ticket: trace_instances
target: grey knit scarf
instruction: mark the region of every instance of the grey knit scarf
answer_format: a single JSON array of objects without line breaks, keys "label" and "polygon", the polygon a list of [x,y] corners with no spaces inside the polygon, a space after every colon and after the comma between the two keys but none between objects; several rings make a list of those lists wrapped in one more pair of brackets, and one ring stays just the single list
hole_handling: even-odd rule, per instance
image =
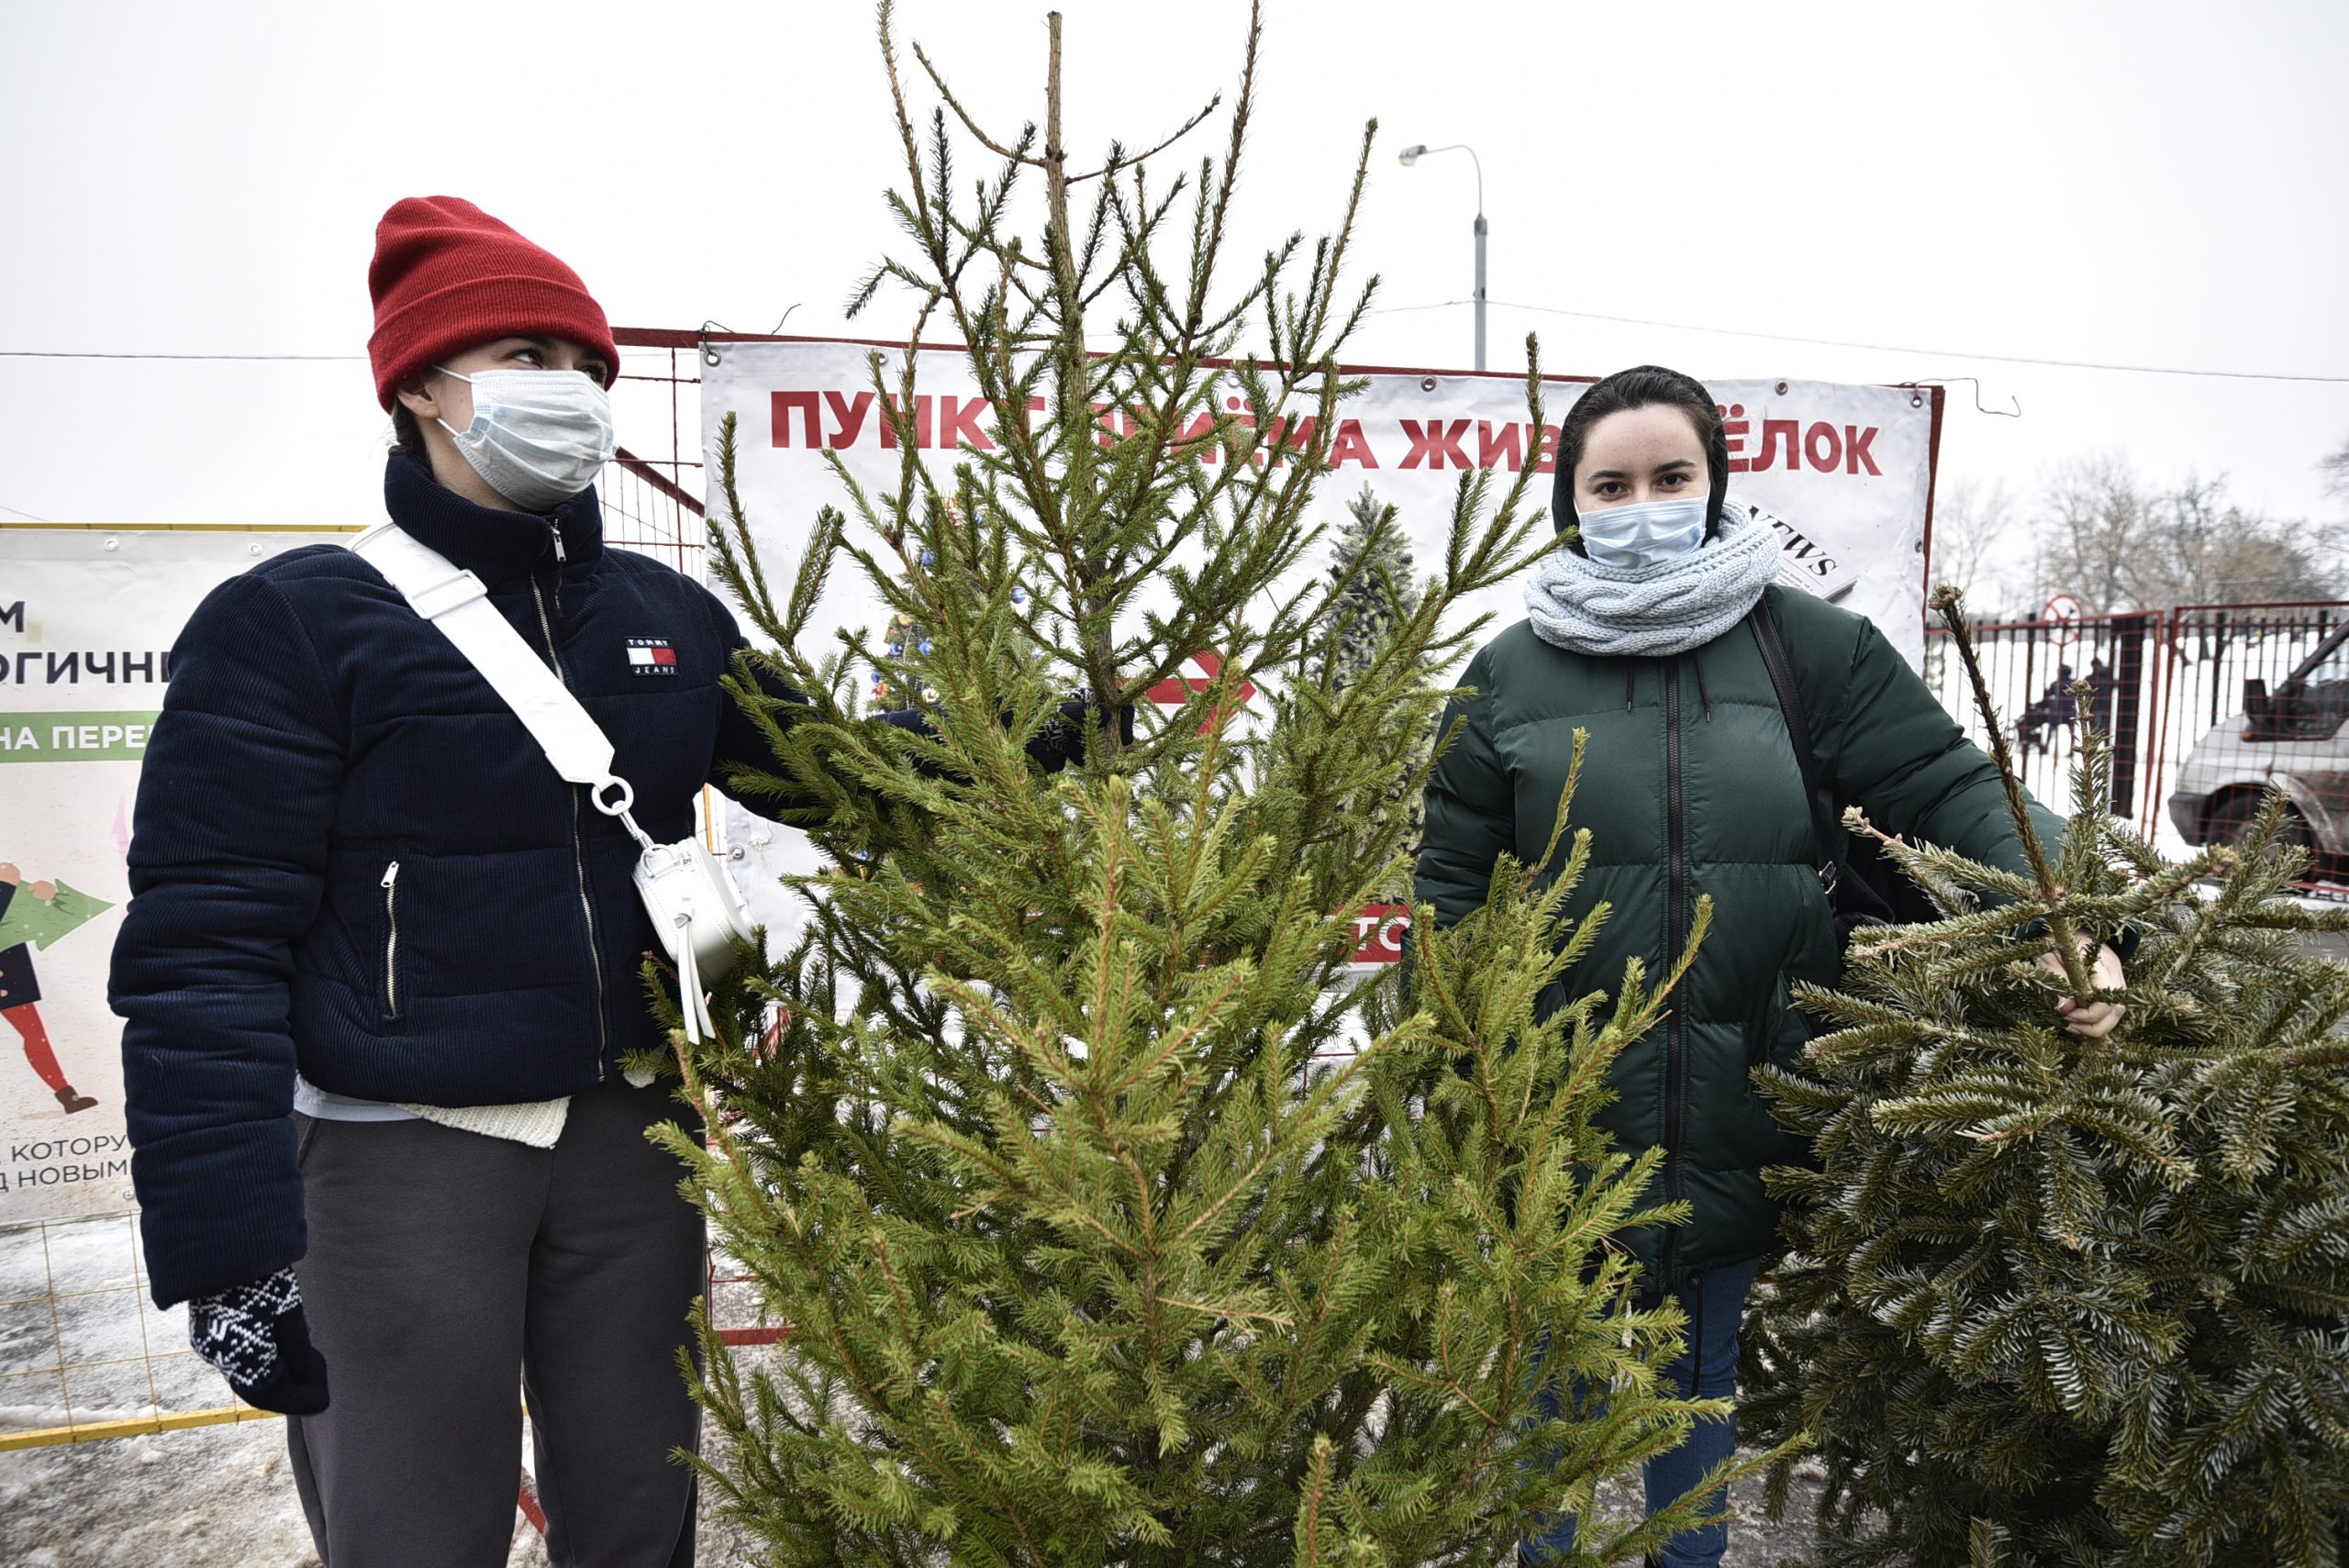
[{"label": "grey knit scarf", "polygon": [[1533,570],[1525,585],[1525,602],[1533,628],[1542,639],[1571,651],[1605,656],[1668,656],[1700,647],[1730,629],[1752,609],[1778,569],[1780,547],[1771,529],[1753,521],[1741,501],[1725,499],[1720,528],[1697,551],[1669,562],[1630,571],[1598,564],[1562,542]]}]

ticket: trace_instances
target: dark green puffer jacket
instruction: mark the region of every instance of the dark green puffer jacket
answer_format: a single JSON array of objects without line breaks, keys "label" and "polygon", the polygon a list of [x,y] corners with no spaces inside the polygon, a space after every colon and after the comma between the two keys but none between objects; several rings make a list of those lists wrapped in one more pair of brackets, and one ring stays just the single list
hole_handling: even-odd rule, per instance
[{"label": "dark green puffer jacket", "polygon": [[[1748,1075],[1763,1061],[1788,1062],[1808,1036],[1805,1018],[1788,1006],[1790,981],[1832,982],[1840,967],[1831,906],[1815,875],[1813,829],[1790,737],[1750,625],[1742,623],[1697,651],[1666,658],[1597,658],[1555,648],[1521,621],[1489,642],[1470,663],[1448,716],[1467,719],[1429,784],[1416,894],[1448,926],[1483,904],[1498,853],[1532,861],[1548,841],[1579,728],[1590,737],[1568,829],[1589,828],[1593,857],[1570,906],[1577,918],[1603,901],[1612,911],[1587,956],[1542,999],[1551,1011],[1592,990],[1615,991],[1631,957],[1661,978],[1682,952],[1699,895],[1712,896],[1714,925],[1666,1018],[1620,1057],[1611,1078],[1618,1098],[1599,1118],[1625,1150],[1665,1149],[1658,1197],[1688,1201],[1691,1221],[1626,1235],[1651,1279],[1674,1286],[1706,1269],[1758,1257],[1772,1248],[1777,1213],[1759,1177],[1762,1167],[1801,1160],[1802,1145],[1776,1127]],[[1776,617],[1812,729],[1821,788],[1832,793],[1833,816],[1857,805],[1878,828],[2018,872],[2026,868],[1993,766],[1870,622],[1798,591],[1771,585],[1762,606]],[[2058,842],[2061,820],[2036,807],[2042,840]]]}]

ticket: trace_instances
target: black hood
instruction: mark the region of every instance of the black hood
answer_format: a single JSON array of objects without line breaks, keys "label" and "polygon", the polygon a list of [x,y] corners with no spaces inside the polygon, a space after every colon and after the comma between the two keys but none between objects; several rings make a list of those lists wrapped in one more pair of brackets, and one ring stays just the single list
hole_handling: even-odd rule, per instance
[{"label": "black hood", "polygon": [[[1725,499],[1729,472],[1726,430],[1718,421],[1707,446],[1709,493],[1706,518],[1708,538],[1718,535]],[[1554,530],[1562,536],[1579,521],[1572,499],[1572,474],[1563,451],[1563,435],[1554,463],[1552,506]],[[1581,550],[1578,539],[1570,548]]]}]

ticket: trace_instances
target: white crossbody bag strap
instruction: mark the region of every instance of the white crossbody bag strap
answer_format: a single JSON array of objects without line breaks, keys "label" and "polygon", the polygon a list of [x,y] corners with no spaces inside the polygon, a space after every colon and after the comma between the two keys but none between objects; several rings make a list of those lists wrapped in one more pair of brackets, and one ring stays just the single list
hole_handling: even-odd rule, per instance
[{"label": "white crossbody bag strap", "polygon": [[378,570],[417,612],[443,633],[523,723],[563,780],[589,786],[589,798],[601,813],[618,818],[644,851],[635,880],[662,936],[678,964],[686,1034],[696,1044],[712,1029],[702,984],[723,978],[734,938],[750,935],[738,889],[695,840],[661,846],[638,825],[631,813],[633,788],[612,772],[616,748],[573,694],[489,601],[481,580],[387,521],[362,531],[348,547]]},{"label": "white crossbody bag strap", "polygon": [[[365,529],[350,545],[450,639],[525,725],[564,780],[590,786],[598,807],[625,817],[630,797],[615,809],[605,806],[607,794],[633,797],[629,786],[612,773],[615,748],[570,691],[489,601],[482,581],[388,521]],[[629,818],[626,824],[640,841],[651,842]]]}]

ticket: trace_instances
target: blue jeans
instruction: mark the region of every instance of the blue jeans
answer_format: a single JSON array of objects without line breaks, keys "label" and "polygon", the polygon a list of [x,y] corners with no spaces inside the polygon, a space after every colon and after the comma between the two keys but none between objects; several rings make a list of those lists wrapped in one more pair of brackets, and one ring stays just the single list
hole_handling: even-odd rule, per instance
[{"label": "blue jeans", "polygon": [[[1685,1397],[1733,1397],[1738,1357],[1738,1331],[1744,1298],[1759,1270],[1759,1259],[1708,1271],[1673,1292],[1688,1319],[1687,1346],[1667,1370],[1667,1379]],[[1732,1418],[1698,1420],[1680,1447],[1647,1461],[1643,1468],[1646,1502],[1650,1513],[1685,1494],[1735,1451],[1736,1427]],[[1661,1554],[1666,1568],[1716,1568],[1727,1550],[1727,1521],[1674,1536]],[[1575,1518],[1562,1516],[1520,1544],[1520,1563],[1537,1564],[1553,1562],[1575,1545]],[[1536,1407],[1544,1418],[1555,1418],[1564,1412],[1559,1388],[1547,1383],[1537,1396]],[[1661,1292],[1642,1291],[1639,1305],[1649,1308],[1660,1303]],[[1717,1492],[1707,1505],[1712,1512],[1726,1507],[1725,1494]]]}]

